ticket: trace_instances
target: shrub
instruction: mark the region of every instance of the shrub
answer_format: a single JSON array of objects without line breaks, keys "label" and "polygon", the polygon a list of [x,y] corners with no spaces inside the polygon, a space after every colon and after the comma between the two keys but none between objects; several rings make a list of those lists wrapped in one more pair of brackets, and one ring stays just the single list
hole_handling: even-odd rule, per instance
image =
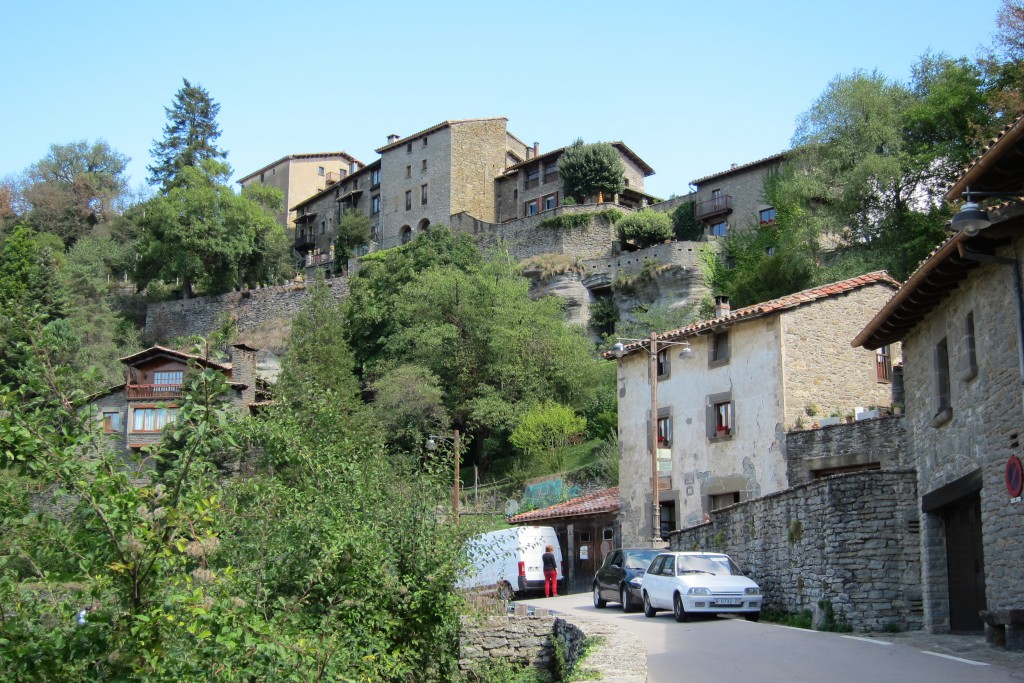
[{"label": "shrub", "polygon": [[695,206],[695,202],[691,201],[678,205],[673,211],[671,216],[675,238],[681,241],[699,241],[704,235],[704,227],[696,220],[694,210]]},{"label": "shrub", "polygon": [[631,243],[641,248],[660,243],[673,237],[673,232],[671,220],[667,214],[646,209],[625,216],[616,223],[620,240]]}]

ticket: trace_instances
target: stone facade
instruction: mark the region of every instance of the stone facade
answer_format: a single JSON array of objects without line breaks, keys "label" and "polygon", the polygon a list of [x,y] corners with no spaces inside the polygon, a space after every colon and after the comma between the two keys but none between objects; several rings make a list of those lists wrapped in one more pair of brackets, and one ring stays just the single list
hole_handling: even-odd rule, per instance
[{"label": "stone facade", "polygon": [[916,503],[916,474],[906,470],[854,473],[829,477],[709,513],[712,521],[669,535],[671,550],[717,550],[726,552],[759,583],[765,598],[764,608],[794,613],[817,608],[820,599],[832,604],[836,618],[857,631],[879,631],[895,626],[902,630],[920,629],[922,622],[921,574]]},{"label": "stone facade", "polygon": [[789,431],[786,436],[787,471],[790,485],[805,483],[821,476],[846,470],[865,468],[876,468],[885,470],[910,469],[914,466],[908,454],[902,416],[863,420],[848,424],[844,423],[801,431]]},{"label": "stone facade", "polygon": [[[1020,436],[1024,425],[1014,295],[1010,282],[1012,270],[1000,264],[985,264],[975,270],[919,324],[904,338],[908,439],[919,476],[918,487],[922,497],[942,493],[944,488],[973,475],[980,475],[980,529],[983,540],[984,594],[988,611],[1023,607],[1024,579],[1020,571],[1024,547],[1024,503],[1011,499],[1004,481],[1006,464],[1011,455],[1020,455]],[[946,507],[942,506],[921,513],[927,627],[941,633],[950,629],[950,595],[947,562]],[[938,404],[936,347],[946,339],[949,373],[949,410],[944,412]],[[1024,260],[1024,239],[1016,238],[1011,246],[996,251],[1001,256]],[[967,333],[968,315],[973,316],[975,339]]]},{"label": "stone facade", "polygon": [[735,165],[729,170],[691,181],[697,187],[696,196],[692,198],[696,203],[695,209],[698,219],[708,227],[725,221],[728,231],[756,229],[760,224],[760,211],[772,208],[764,199],[764,183],[768,174],[779,167],[785,156],[781,154],[742,165]]},{"label": "stone facade", "polygon": [[[663,531],[697,525],[712,509],[779,491],[791,485],[786,455],[787,424],[809,400],[828,405],[837,395],[852,406],[883,402],[874,371],[875,353],[861,349],[846,354],[853,332],[842,338],[847,326],[859,330],[873,313],[868,304],[886,300],[896,286],[888,276],[877,273],[758,304],[660,336],[662,358],[657,382],[660,447],[660,500]],[[619,465],[623,544],[635,545],[650,541],[652,518],[650,431],[652,427],[648,343],[636,343],[618,363],[620,461]],[[810,347],[819,336],[838,349],[833,357]],[[679,357],[684,342],[692,352],[689,358]]]},{"label": "stone facade", "polygon": [[568,213],[587,213],[620,208],[612,204],[589,204],[575,206],[561,207],[512,222],[499,224],[478,219],[467,213],[459,213],[450,217],[450,224],[453,231],[471,234],[482,249],[507,248],[515,260],[550,253],[571,255],[581,260],[607,258],[616,239],[614,224],[604,218],[596,218],[585,226],[566,230],[539,226],[544,219]]}]

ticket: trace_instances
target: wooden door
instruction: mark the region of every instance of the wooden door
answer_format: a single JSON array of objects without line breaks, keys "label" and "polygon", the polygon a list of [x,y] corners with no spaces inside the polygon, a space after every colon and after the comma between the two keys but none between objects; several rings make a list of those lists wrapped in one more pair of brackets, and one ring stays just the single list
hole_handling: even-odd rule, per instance
[{"label": "wooden door", "polygon": [[985,584],[981,519],[979,494],[973,493],[945,507],[943,513],[946,535],[949,600],[950,630],[955,633],[974,633],[984,631],[979,612],[986,609]]}]

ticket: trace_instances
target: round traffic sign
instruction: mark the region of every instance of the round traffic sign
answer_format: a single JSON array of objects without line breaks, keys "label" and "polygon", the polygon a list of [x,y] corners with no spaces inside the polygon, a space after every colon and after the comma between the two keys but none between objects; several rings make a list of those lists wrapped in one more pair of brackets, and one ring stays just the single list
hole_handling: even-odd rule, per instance
[{"label": "round traffic sign", "polygon": [[1016,455],[1011,455],[1007,462],[1005,473],[1005,481],[1007,489],[1011,497],[1019,497],[1024,489],[1024,468],[1021,461]]}]

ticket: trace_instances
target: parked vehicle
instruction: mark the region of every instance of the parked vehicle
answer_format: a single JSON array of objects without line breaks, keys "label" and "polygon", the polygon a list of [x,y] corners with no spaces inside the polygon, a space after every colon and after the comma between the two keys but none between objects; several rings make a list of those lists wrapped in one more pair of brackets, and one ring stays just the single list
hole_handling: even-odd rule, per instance
[{"label": "parked vehicle", "polygon": [[642,591],[645,617],[655,617],[658,610],[672,610],[677,622],[687,621],[692,614],[743,614],[748,621],[757,621],[761,610],[763,597],[757,584],[744,575],[729,556],[721,553],[695,552],[666,552],[658,555],[648,568],[643,578]]},{"label": "parked vehicle", "polygon": [[632,548],[615,549],[605,557],[604,562],[597,572],[593,584],[593,599],[595,608],[605,608],[608,602],[619,602],[624,612],[631,612],[639,608],[642,603],[642,586],[644,573],[651,562],[661,551],[654,549]]},{"label": "parked vehicle", "polygon": [[564,564],[556,533],[552,527],[522,526],[472,536],[464,547],[470,563],[467,574],[458,582],[458,587],[466,589],[493,589],[502,597],[509,598],[534,591],[543,593],[544,583],[542,556],[547,545],[553,545],[557,564],[560,591],[564,581],[563,568]]}]

